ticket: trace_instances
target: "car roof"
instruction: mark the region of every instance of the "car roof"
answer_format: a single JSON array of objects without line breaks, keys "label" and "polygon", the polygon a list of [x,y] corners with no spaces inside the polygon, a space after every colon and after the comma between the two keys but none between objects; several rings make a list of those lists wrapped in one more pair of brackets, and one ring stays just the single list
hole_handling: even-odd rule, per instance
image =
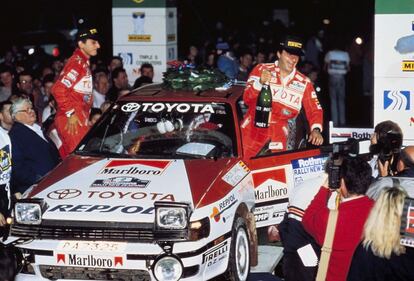
[{"label": "car roof", "polygon": [[234,85],[225,90],[216,90],[214,89],[202,91],[174,90],[165,88],[161,82],[156,84],[151,84],[135,89],[130,93],[118,99],[118,101],[136,101],[140,100],[149,101],[181,101],[186,102],[190,101],[195,102],[221,102],[236,103],[243,94],[245,84],[241,83]]}]

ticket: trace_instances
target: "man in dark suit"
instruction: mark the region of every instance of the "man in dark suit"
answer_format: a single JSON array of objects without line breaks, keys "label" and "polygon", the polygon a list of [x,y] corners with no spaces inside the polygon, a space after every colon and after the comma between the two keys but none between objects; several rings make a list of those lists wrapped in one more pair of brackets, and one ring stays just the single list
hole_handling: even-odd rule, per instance
[{"label": "man in dark suit", "polygon": [[50,139],[44,135],[40,126],[36,123],[36,115],[32,104],[28,99],[18,98],[13,103],[10,109],[13,120],[15,121],[9,133],[12,145],[12,175],[11,182],[13,193],[24,193],[31,185],[35,183],[57,165],[60,161],[58,150]]}]

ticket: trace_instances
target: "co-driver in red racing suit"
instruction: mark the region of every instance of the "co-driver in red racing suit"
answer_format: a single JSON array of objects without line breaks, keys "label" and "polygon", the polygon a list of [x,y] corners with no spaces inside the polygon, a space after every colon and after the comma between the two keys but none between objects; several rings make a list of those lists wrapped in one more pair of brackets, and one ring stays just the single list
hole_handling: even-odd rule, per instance
[{"label": "co-driver in red racing suit", "polygon": [[[311,131],[317,127],[321,132],[323,121],[323,112],[318,100],[310,79],[294,69],[288,76],[283,79],[280,74],[280,70],[277,60],[275,63],[259,64],[251,71],[243,97],[245,104],[249,107],[241,126],[243,139],[244,155],[248,157],[255,156],[266,143],[270,140],[269,147],[273,152],[286,150],[288,132],[289,134],[288,125],[289,119],[295,118],[299,113],[303,104]],[[259,128],[254,126],[255,109],[258,95],[262,87],[260,80],[263,70],[269,71],[271,75],[269,84],[272,92],[272,109],[268,128]]]},{"label": "co-driver in red racing suit", "polygon": [[[55,125],[63,146],[64,153],[69,154],[78,145],[80,141],[89,129],[88,123],[88,119],[93,100],[92,92],[93,88],[91,72],[89,66],[89,58],[78,48],[69,59],[55,84],[53,85],[52,92],[58,106],[55,121]],[[74,132],[69,132],[67,128],[68,120],[72,115],[76,115],[78,119]]]}]

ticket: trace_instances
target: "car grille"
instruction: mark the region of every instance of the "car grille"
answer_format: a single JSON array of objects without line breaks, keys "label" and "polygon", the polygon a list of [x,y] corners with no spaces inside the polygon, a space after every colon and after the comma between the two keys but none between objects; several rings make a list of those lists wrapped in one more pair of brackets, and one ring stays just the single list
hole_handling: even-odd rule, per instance
[{"label": "car grille", "polygon": [[170,241],[180,241],[188,239],[186,232],[177,232],[171,231],[167,233],[159,233],[155,235],[151,224],[134,224],[133,226],[129,225],[121,224],[114,226],[90,223],[91,226],[82,225],[84,226],[75,225],[76,222],[69,223],[65,222],[65,226],[59,226],[55,224],[51,225],[46,224],[38,225],[29,225],[13,224],[11,228],[11,235],[23,238],[50,239],[85,240],[102,240],[113,241],[146,242],[166,239]]},{"label": "car grille", "polygon": [[11,235],[26,238],[51,239],[87,239],[96,240],[125,241],[133,242],[142,241],[154,241],[154,234],[152,229],[122,229],[100,228],[77,227],[57,226],[41,226],[19,225],[13,225],[11,231]]},{"label": "car grille", "polygon": [[151,279],[149,273],[145,270],[137,270],[115,269],[88,268],[82,267],[51,266],[43,265],[39,265],[40,271],[43,277],[52,280],[61,279],[84,280],[106,280],[129,281],[150,281]]}]

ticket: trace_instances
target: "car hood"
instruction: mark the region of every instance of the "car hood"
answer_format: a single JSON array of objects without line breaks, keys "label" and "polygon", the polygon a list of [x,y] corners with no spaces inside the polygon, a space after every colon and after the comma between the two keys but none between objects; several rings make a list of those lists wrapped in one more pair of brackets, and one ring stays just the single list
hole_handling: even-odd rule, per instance
[{"label": "car hood", "polygon": [[193,208],[198,206],[203,200],[207,191],[218,181],[231,160],[167,160],[135,159],[107,159],[76,156],[71,156],[54,170],[30,192],[29,197],[44,199],[47,207],[43,215],[44,220],[108,221],[121,222],[154,222],[154,201],[173,202],[186,202]]}]

